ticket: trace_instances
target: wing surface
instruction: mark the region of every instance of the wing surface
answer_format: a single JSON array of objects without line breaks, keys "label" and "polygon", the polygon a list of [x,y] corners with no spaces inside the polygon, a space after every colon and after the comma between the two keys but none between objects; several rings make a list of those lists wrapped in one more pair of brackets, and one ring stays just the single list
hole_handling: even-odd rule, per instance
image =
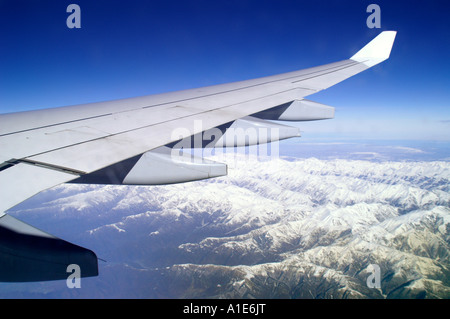
[{"label": "wing surface", "polygon": [[[384,31],[349,59],[303,70],[249,80],[163,94],[50,109],[0,115],[0,227],[20,233],[20,228],[6,222],[4,212],[41,191],[65,182],[154,185],[187,181],[226,175],[226,166],[196,158],[189,159],[174,158],[172,150],[175,143],[203,134],[215,134],[218,138],[211,146],[236,146],[267,142],[300,135],[296,129],[266,120],[314,120],[333,118],[335,109],[304,98],[336,84],[389,58],[396,31]],[[244,141],[223,141],[232,129],[262,128],[276,129],[280,134],[276,136],[248,138]],[[154,178],[162,170],[170,173]],[[0,259],[6,258],[0,246]]]}]

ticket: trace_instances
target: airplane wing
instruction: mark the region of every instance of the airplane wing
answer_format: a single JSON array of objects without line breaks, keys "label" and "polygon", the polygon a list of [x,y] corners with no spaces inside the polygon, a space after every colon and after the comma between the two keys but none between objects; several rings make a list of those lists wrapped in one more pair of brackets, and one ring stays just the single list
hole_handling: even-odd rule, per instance
[{"label": "airplane wing", "polygon": [[[179,149],[214,147],[231,147],[269,142],[299,136],[298,129],[269,120],[288,121],[307,121],[334,118],[334,108],[304,98],[336,84],[389,58],[396,31],[384,31],[349,59],[303,70],[238,82],[149,96],[73,106],[0,115],[0,261],[0,281],[34,281],[64,279],[68,277],[67,266],[71,264],[79,265],[82,277],[98,275],[97,258],[93,252],[55,237],[22,222],[4,213],[9,209],[40,192],[62,183],[116,184],[137,185],[157,185],[184,182],[226,175],[226,165],[202,159],[180,155]],[[266,131],[275,133],[242,136],[236,132],[248,132],[252,130],[256,132]]]}]

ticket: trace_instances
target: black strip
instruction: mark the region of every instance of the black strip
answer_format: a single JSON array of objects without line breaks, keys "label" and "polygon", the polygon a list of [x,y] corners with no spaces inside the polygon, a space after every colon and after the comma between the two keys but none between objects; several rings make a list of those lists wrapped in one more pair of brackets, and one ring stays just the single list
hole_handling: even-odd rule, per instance
[{"label": "black strip", "polygon": [[4,162],[5,163],[0,164],[0,171],[4,170],[11,167],[21,163],[32,165],[48,169],[56,170],[62,172],[78,176],[86,174],[86,172],[81,171],[69,168],[51,164],[34,161],[26,159],[13,159],[9,160]]},{"label": "black strip", "polygon": [[0,171],[6,170],[7,169],[15,165],[15,164],[7,162],[3,163],[0,166]]},{"label": "black strip", "polygon": [[36,161],[34,161],[26,159],[22,159],[17,162],[22,163],[33,165],[40,167],[59,171],[75,175],[83,175],[87,173],[85,172],[69,168],[56,165],[52,164],[44,163]]}]

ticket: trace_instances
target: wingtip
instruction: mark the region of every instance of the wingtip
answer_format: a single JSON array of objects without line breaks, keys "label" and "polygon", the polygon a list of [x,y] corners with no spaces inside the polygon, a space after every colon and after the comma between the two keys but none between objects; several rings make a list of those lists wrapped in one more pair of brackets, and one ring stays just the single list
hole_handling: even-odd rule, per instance
[{"label": "wingtip", "polygon": [[370,67],[384,61],[389,58],[393,45],[397,32],[398,31],[383,31],[376,37],[354,55],[349,59],[356,61],[361,62],[365,64]]}]

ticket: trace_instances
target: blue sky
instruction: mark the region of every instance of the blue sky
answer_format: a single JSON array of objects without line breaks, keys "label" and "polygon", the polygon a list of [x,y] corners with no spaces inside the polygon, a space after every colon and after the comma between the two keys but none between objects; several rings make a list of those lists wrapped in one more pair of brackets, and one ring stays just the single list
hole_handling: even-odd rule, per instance
[{"label": "blue sky", "polygon": [[[336,107],[336,118],[331,121],[300,123],[304,138],[353,138],[450,140],[450,49],[448,17],[450,10],[449,1],[266,1],[262,0],[130,1],[92,1],[74,0],[42,1],[0,0],[0,113],[94,102],[171,91],[246,79],[311,67],[348,58],[383,30],[397,30],[398,34],[390,59],[376,67],[309,98]],[[381,9],[381,29],[369,29],[366,24],[367,15],[366,9],[369,3],[377,3]],[[67,5],[75,3],[81,7],[81,29],[70,29],[66,27]]]},{"label": "blue sky", "polygon": [[[290,1],[276,0],[188,0],[182,1],[82,0],[0,0],[0,113],[14,112],[130,97],[179,90],[259,77],[311,67],[349,58],[383,30],[397,30],[398,34],[390,59],[383,63],[308,99],[336,107],[336,119],[296,124],[303,130],[303,138],[285,142],[297,147],[280,148],[281,155],[310,156],[333,158],[336,151],[358,159],[402,160],[413,157],[420,159],[450,159],[450,22],[450,2],[446,0],[415,1],[347,0]],[[70,29],[66,27],[67,5],[75,3],[81,7],[81,29]],[[368,29],[366,8],[371,2],[381,6],[381,29]],[[353,145],[350,141],[359,139],[411,140],[401,145],[391,141],[374,147],[361,144]],[[435,142],[445,141],[446,150],[435,156]],[[48,221],[38,216],[42,223],[49,225]],[[39,291],[48,291],[45,284]],[[343,140],[350,144],[339,144]]]}]

